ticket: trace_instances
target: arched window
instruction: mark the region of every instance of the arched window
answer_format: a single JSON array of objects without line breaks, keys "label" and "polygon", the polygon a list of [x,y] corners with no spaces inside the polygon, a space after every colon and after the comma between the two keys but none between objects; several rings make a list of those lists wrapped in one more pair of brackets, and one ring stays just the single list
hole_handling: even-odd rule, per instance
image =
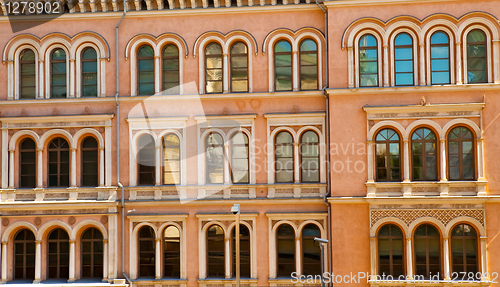
[{"label": "arched window", "polygon": [[163,139],[163,157],[164,161],[163,170],[163,183],[167,185],[180,184],[180,141],[177,135],[171,133],[166,135]]},{"label": "arched window", "polygon": [[249,183],[249,143],[248,138],[246,134],[242,132],[236,132],[231,138],[231,163],[230,167],[231,173],[231,179],[233,183]]},{"label": "arched window", "polygon": [[180,278],[180,233],[178,228],[174,226],[168,226],[164,231],[163,235],[164,265],[164,277],[169,278]]},{"label": "arched window", "polygon": [[[240,278],[251,278],[250,269],[250,233],[248,228],[244,225],[240,223]],[[232,277],[236,276],[236,233],[236,228],[233,226],[231,235],[232,249]]]},{"label": "arched window", "polygon": [[321,236],[320,229],[314,224],[308,224],[303,227],[302,232],[302,275],[317,275],[321,268],[321,250],[318,242],[314,240],[315,237],[320,238]]},{"label": "arched window", "polygon": [[414,85],[413,54],[413,39],[409,34],[405,33],[401,33],[396,36],[394,43],[395,46],[394,51],[395,80],[396,86],[409,86]]},{"label": "arched window", "polygon": [[152,136],[148,134],[141,136],[138,142],[138,153],[137,157],[138,167],[138,185],[154,185],[156,176],[155,148],[155,144],[154,140]]},{"label": "arched window", "polygon": [[205,149],[206,147],[206,183],[218,183],[220,184],[224,182],[224,144],[222,136],[218,133],[210,133],[206,138]]},{"label": "arched window", "polygon": [[434,33],[431,37],[430,51],[431,55],[431,84],[450,84],[451,81],[450,76],[450,53],[449,38],[446,33],[438,31]]},{"label": "arched window", "polygon": [[455,127],[448,135],[448,155],[449,177],[450,180],[474,180],[475,176],[474,141],[474,137],[471,131],[465,127]]},{"label": "arched window", "polygon": [[29,138],[26,138],[21,141],[20,145],[19,174],[20,174],[19,179],[20,180],[19,185],[22,188],[32,188],[36,187],[36,152],[36,145],[33,139]]},{"label": "arched window", "polygon": [[485,83],[488,81],[487,72],[487,62],[486,55],[487,57],[486,39],[486,35],[482,30],[476,29],[469,32],[467,36],[467,61],[468,83]]},{"label": "arched window", "polygon": [[24,49],[20,54],[20,99],[36,99],[36,72],[35,53],[30,49]]},{"label": "arched window", "polygon": [[138,237],[139,245],[138,251],[139,253],[139,277],[155,277],[155,233],[153,229],[149,226],[144,226],[140,228]]},{"label": "arched window", "polygon": [[62,49],[55,49],[51,55],[51,98],[65,98],[67,94],[67,87],[66,55],[65,51]]},{"label": "arched window", "polygon": [[437,229],[433,226],[429,224],[423,224],[417,228],[414,234],[415,271],[417,275],[424,276],[425,279],[430,279],[430,276],[434,276],[441,273],[441,258],[440,235]]},{"label": "arched window", "polygon": [[48,256],[48,279],[65,279],[69,278],[69,238],[67,232],[60,228],[52,230],[48,236],[48,240],[47,244],[48,250],[47,252]]},{"label": "arched window", "polygon": [[89,47],[85,49],[82,53],[82,85],[81,89],[82,97],[98,97],[98,77],[97,73],[98,69],[97,60],[97,54],[94,49]]},{"label": "arched window", "polygon": [[23,229],[18,231],[14,238],[14,279],[35,279],[35,238],[34,233],[27,229]]},{"label": "arched window", "polygon": [[225,278],[225,269],[224,236],[224,232],[222,228],[218,225],[212,225],[207,232],[207,267],[207,277],[216,277]]},{"label": "arched window", "polygon": [[179,72],[179,49],[174,44],[169,44],[164,47],[162,56],[163,64],[162,62],[163,74],[163,85],[162,90],[163,88],[164,93],[171,94],[178,94],[179,92],[180,79]]},{"label": "arched window", "polygon": [[317,46],[316,42],[310,39],[305,39],[307,40],[302,41],[300,45],[300,90],[318,90],[318,53]]},{"label": "arched window", "polygon": [[292,63],[292,46],[288,41],[284,40],[280,40],[275,44],[274,49],[274,53],[275,91],[290,91],[293,89],[292,82],[293,84],[292,76],[292,72],[293,68]]},{"label": "arched window", "polygon": [[428,181],[437,180],[438,176],[437,167],[437,139],[435,133],[431,130],[427,128],[418,128],[412,135],[412,172],[413,180],[421,180]]},{"label": "arched window", "polygon": [[369,87],[378,86],[378,52],[377,41],[375,37],[371,35],[365,35],[360,38],[359,45],[359,86],[364,87]]},{"label": "arched window", "polygon": [[103,246],[103,238],[102,234],[98,229],[94,228],[87,228],[82,235],[81,241],[82,255],[82,267],[82,271],[81,278],[102,278],[103,276],[104,253]]},{"label": "arched window", "polygon": [[294,152],[293,139],[290,133],[285,131],[277,133],[275,140],[275,173],[276,177],[275,181],[278,183],[292,183],[294,180]]},{"label": "arched window", "polygon": [[137,53],[138,73],[138,95],[152,95],[155,93],[155,89],[154,58],[154,52],[152,47],[148,45],[144,45],[139,48]]},{"label": "arched window", "polygon": [[398,133],[391,129],[382,129],[376,136],[376,155],[377,177],[377,181],[401,181],[400,162],[400,139]]},{"label": "arched window", "polygon": [[222,48],[219,44],[214,42],[207,45],[205,49],[205,82],[206,86],[205,89],[206,93],[223,93],[223,69]]},{"label": "arched window", "polygon": [[248,61],[248,49],[245,43],[241,42],[237,42],[232,45],[230,52],[231,54],[230,59],[230,63],[231,71],[230,69],[231,77],[231,92],[248,92],[249,88]]},{"label": "arched window", "polygon": [[84,139],[81,144],[81,174],[82,186],[98,186],[98,152],[99,154],[97,140],[93,137],[89,136]]},{"label": "arched window", "polygon": [[403,234],[400,228],[392,224],[387,224],[378,230],[378,259],[379,267],[378,274],[392,275],[395,278],[405,274],[404,269],[404,260],[403,256],[404,252],[404,241]]},{"label": "arched window", "polygon": [[319,165],[319,142],[318,135],[313,131],[307,131],[302,134],[301,139],[300,146],[301,168],[301,182],[319,182],[320,178],[319,177],[320,170]]},{"label": "arched window", "polygon": [[69,187],[69,177],[70,165],[69,150],[70,150],[68,142],[64,139],[59,137],[54,139],[49,143],[48,148],[48,183],[49,187]]},{"label": "arched window", "polygon": [[458,224],[453,230],[451,236],[451,248],[452,256],[451,260],[452,264],[452,272],[472,273],[476,274],[479,270],[478,265],[478,247],[477,234],[475,230],[471,225],[465,224]]},{"label": "arched window", "polygon": [[276,234],[276,238],[277,262],[277,277],[290,277],[292,273],[296,271],[295,260],[295,231],[289,224],[283,224],[278,227]]}]

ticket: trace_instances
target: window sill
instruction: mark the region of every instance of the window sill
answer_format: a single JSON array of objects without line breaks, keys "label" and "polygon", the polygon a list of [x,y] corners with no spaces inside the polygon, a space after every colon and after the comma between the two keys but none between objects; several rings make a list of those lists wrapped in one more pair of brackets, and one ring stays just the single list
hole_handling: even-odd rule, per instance
[{"label": "window sill", "polygon": [[36,202],[43,201],[45,202],[50,201],[83,201],[87,200],[96,201],[116,201],[116,187],[103,187],[82,187],[38,188],[6,189],[0,189],[1,197],[0,202]]},{"label": "window sill", "polygon": [[437,196],[445,197],[448,196],[486,196],[486,180],[479,180],[475,181],[427,181],[391,182],[366,182],[367,190],[367,197],[414,197]]},{"label": "window sill", "polygon": [[500,90],[500,84],[492,83],[478,83],[476,84],[455,84],[437,85],[415,86],[397,86],[375,87],[359,87],[343,88],[327,89],[328,94],[354,94],[352,93],[361,94],[370,94],[383,92],[386,93],[394,93],[409,92],[413,93],[420,92],[432,92],[459,91],[464,90],[468,91],[481,90]]},{"label": "window sill", "polygon": [[[216,286],[231,287],[235,286],[236,282],[235,278],[224,279],[226,278],[207,278],[205,279],[198,279],[197,281],[199,285],[199,287],[211,287]],[[257,287],[258,281],[258,279],[251,279],[244,278],[240,279],[241,286],[248,287]]]}]

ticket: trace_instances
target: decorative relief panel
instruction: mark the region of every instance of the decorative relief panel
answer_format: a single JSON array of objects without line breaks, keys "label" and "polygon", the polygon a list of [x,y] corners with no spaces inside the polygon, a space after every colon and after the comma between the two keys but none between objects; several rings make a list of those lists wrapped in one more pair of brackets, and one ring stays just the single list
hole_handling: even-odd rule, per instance
[{"label": "decorative relief panel", "polygon": [[404,222],[408,225],[419,218],[426,217],[431,217],[436,219],[441,222],[445,225],[453,219],[458,217],[465,216],[473,218],[480,222],[484,226],[484,209],[373,209],[370,210],[371,226],[372,226],[378,221],[383,218],[390,217],[398,218]]}]

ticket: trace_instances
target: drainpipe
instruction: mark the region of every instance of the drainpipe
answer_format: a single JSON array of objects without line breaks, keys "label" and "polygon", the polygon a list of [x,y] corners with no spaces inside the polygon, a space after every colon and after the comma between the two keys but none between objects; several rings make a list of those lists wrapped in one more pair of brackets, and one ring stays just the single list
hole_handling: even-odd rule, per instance
[{"label": "drainpipe", "polygon": [[326,103],[326,126],[327,158],[327,192],[324,198],[324,202],[328,209],[327,218],[328,253],[328,270],[329,274],[332,274],[332,246],[331,223],[331,204],[328,203],[328,198],[331,194],[331,177],[330,154],[330,117],[329,96],[326,90],[329,86],[329,59],[328,48],[329,44],[328,39],[328,14],[325,8],[320,4],[318,0],[315,0],[316,5],[323,11],[324,15],[324,19],[325,33],[324,31],[325,39],[325,47],[324,51],[325,55],[325,74],[326,78],[325,85],[322,89],[323,96],[325,97]]},{"label": "drainpipe", "polygon": [[116,92],[115,96],[116,112],[116,172],[117,185],[121,188],[121,216],[122,214],[121,223],[121,261],[122,273],[123,277],[127,280],[131,287],[134,286],[132,282],[125,272],[125,219],[124,192],[124,188],[120,181],[120,108],[118,99],[119,91],[119,35],[119,27],[121,23],[126,15],[126,0],[123,0],[123,13],[119,21],[116,26],[115,30],[116,64]]}]

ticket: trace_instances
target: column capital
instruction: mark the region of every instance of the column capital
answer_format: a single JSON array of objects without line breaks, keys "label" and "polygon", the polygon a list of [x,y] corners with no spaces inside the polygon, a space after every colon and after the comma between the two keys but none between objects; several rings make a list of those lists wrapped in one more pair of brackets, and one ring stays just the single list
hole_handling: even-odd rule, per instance
[{"label": "column capital", "polygon": [[71,153],[72,152],[76,152],[77,148],[72,148],[74,147],[70,148]]},{"label": "column capital", "polygon": [[10,154],[11,153],[14,153],[15,151],[15,149],[9,149]]},{"label": "column capital", "polygon": [[76,243],[76,240],[70,240],[68,241],[71,245],[72,244]]},{"label": "column capital", "polygon": [[485,240],[489,237],[485,236],[480,236],[479,238],[482,240]]},{"label": "column capital", "polygon": [[459,42],[455,42],[456,47],[457,46],[461,45],[461,41],[457,41]]},{"label": "column capital", "polygon": [[43,152],[43,149],[38,149],[37,147],[36,151],[39,152]]},{"label": "column capital", "polygon": [[447,236],[443,236],[443,240],[449,240],[449,237]]},{"label": "column capital", "polygon": [[104,147],[99,147],[98,150],[100,151],[104,151]]},{"label": "column capital", "polygon": [[420,43],[419,46],[419,47],[423,48],[421,47],[425,47],[426,44],[424,43]]},{"label": "column capital", "polygon": [[36,240],[35,243],[37,244],[41,244],[42,242],[42,240]]},{"label": "column capital", "polygon": [[406,241],[411,241],[412,239],[412,237],[406,237]]},{"label": "column capital", "polygon": [[384,49],[388,49],[390,47],[387,45],[383,45],[383,47]]},{"label": "column capital", "polygon": [[106,240],[105,238],[103,241],[104,244],[107,244],[108,242],[107,238]]},{"label": "column capital", "polygon": [[155,238],[155,242],[160,242],[161,240],[161,238]]},{"label": "column capital", "polygon": [[302,239],[299,237],[295,237],[295,239],[296,241],[300,241]]}]

